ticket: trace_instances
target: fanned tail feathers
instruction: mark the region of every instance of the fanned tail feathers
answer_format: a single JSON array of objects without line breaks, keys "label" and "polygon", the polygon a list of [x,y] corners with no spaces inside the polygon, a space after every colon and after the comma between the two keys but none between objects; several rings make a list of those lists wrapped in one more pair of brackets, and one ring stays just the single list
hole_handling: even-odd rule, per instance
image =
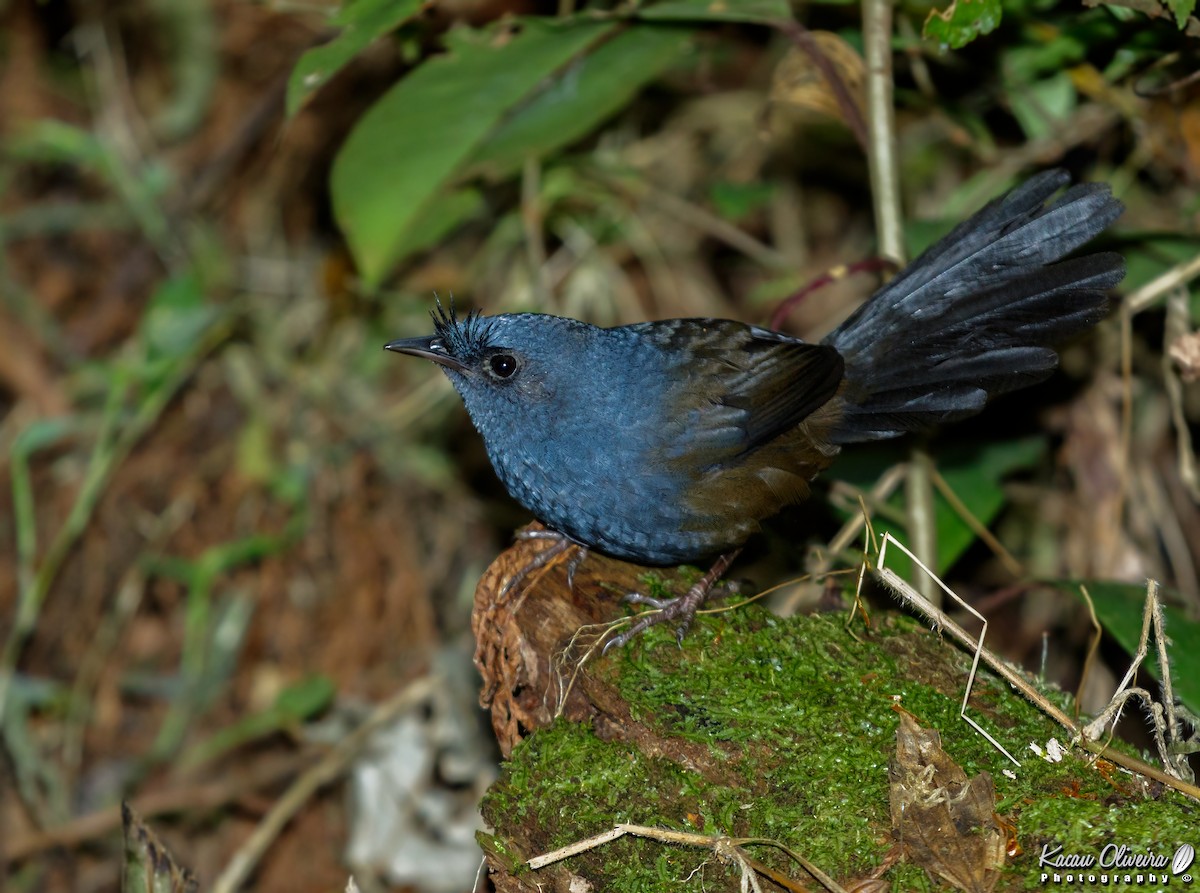
[{"label": "fanned tail feathers", "polygon": [[1060,260],[1108,227],[1124,210],[1105,183],[1071,186],[1050,206],[1045,202],[1070,180],[1064,171],[1049,171],[1034,177],[1005,196],[990,203],[923,254],[823,341],[840,351],[845,361],[844,416],[833,437],[837,444],[884,439],[978,413],[988,398],[1044,379],[1056,368],[1058,356],[1050,346],[1087,329],[1107,315],[1109,290],[1124,278],[1124,260],[1116,253],[1099,253]]}]

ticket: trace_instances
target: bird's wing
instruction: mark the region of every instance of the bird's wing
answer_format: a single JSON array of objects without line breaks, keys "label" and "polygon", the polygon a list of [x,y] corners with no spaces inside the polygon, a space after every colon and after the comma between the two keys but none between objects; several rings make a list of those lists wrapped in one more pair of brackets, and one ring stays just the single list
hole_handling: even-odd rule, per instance
[{"label": "bird's wing", "polygon": [[680,458],[687,457],[706,466],[727,463],[770,442],[795,427],[834,396],[843,377],[843,361],[837,350],[826,345],[810,344],[776,332],[724,320],[686,319],[643,324],[632,327],[655,339],[679,364],[673,371],[681,385],[669,389],[670,417],[680,422],[679,429],[669,433],[676,441]]}]

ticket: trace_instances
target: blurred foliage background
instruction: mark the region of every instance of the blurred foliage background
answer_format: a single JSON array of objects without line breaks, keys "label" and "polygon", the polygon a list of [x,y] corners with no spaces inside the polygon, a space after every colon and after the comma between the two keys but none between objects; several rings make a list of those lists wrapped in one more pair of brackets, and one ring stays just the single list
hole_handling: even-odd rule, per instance
[{"label": "blurred foliage background", "polygon": [[[362,889],[467,890],[477,867],[475,803],[496,770],[490,734],[476,711],[468,619],[474,582],[526,516],[502,494],[456,397],[436,369],[383,354],[384,340],[427,332],[434,294],[491,311],[533,309],[608,323],[707,314],[761,322],[802,284],[876,252],[863,130],[862,12],[856,4],[762,0],[617,4],[532,0],[0,0],[0,729],[0,878],[15,890],[103,890],[117,885],[121,797],[130,799],[207,889],[277,806],[288,784],[331,754],[365,715],[414,680],[435,681],[327,785],[302,800],[250,861],[254,890],[340,889],[352,869]],[[940,11],[906,0],[893,8],[896,124],[908,248],[915,253],[993,195],[1049,165],[1111,183],[1129,210],[1105,241],[1129,258],[1126,305],[1092,337],[1065,349],[1061,371],[1048,385],[1000,401],[978,420],[944,431],[929,449],[950,489],[1004,546],[1004,558],[937,497],[938,566],[990,618],[997,647],[1069,688],[1077,684],[1090,625],[1072,581],[1090,581],[1109,634],[1084,707],[1101,707],[1137,638],[1143,579],[1167,586],[1183,702],[1197,710],[1200,491],[1190,433],[1200,415],[1196,296],[1200,107],[1193,2],[965,2]],[[738,570],[764,586],[818,565],[854,566],[854,551],[827,557],[822,548],[882,472],[908,457],[908,443],[848,452],[807,505],[780,520]],[[785,320],[788,330],[818,339],[877,284],[857,274],[809,294]],[[876,522],[906,532],[900,497],[874,507]]]}]

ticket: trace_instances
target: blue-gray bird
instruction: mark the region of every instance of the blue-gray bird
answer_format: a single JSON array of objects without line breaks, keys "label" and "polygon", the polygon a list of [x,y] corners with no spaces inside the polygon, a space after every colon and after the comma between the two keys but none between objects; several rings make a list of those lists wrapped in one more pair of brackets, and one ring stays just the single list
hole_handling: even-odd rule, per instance
[{"label": "blue-gray bird", "polygon": [[499,477],[511,495],[550,528],[580,545],[641,564],[669,565],[702,560],[738,549],[766,518],[807,496],[809,481],[830,464],[845,444],[894,437],[979,413],[989,398],[1047,378],[1058,362],[1052,345],[1094,326],[1108,311],[1108,291],[1124,277],[1123,259],[1112,252],[1062,259],[1111,225],[1123,209],[1105,184],[1075,185],[1047,206],[1047,201],[1070,181],[1065,171],[1048,171],[995,200],[926,251],[818,344],[743,323],[720,319],[676,319],[605,328],[566,318],[532,313],[458,317],[438,306],[433,336],[392,341],[385,348],[439,363],[461,396]]}]

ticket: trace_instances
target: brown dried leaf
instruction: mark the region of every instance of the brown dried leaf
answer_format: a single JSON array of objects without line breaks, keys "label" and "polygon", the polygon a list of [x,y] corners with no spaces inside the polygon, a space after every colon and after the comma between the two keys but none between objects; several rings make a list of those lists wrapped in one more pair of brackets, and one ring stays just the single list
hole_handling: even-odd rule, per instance
[{"label": "brown dried leaf", "polygon": [[[573,548],[540,566],[539,555],[555,546],[554,540],[520,538],[490,565],[477,586],[472,621],[476,644],[475,661],[483,680],[479,703],[491,711],[493,728],[505,756],[523,735],[552,721],[559,699],[567,694],[559,660],[573,661],[582,659],[579,645],[586,649],[588,643],[571,642],[580,628],[606,620],[621,611],[620,601],[604,584],[614,585],[627,591],[637,588],[636,577],[640,569],[591,552],[581,563],[571,583],[567,579],[567,565],[579,553]],[[535,521],[526,531],[545,530]]]},{"label": "brown dried leaf", "polygon": [[896,753],[889,764],[890,796],[893,831],[903,850],[906,859],[961,890],[980,893],[992,890],[999,879],[1006,853],[1006,836],[995,818],[995,795],[991,776],[985,771],[970,779],[942,748],[938,731],[922,729],[912,715],[901,710]]},{"label": "brown dried leaf", "polygon": [[[845,121],[843,113],[827,80],[809,53],[794,47],[785,54],[776,68],[770,94],[771,104],[797,107],[806,112],[814,112]],[[861,114],[865,114],[865,62],[855,49],[840,36],[831,32],[813,31],[811,36],[819,51],[832,65],[848,89]]]},{"label": "brown dried leaf", "polygon": [[[569,580],[568,568],[579,553],[574,547],[543,564],[536,559],[555,544],[545,539],[520,538],[491,564],[477,585],[472,625],[476,640],[475,662],[484,681],[479,703],[490,710],[493,729],[505,756],[526,733],[549,724],[559,714],[574,722],[591,722],[601,738],[627,740],[649,755],[669,753],[679,761],[723,777],[728,768],[711,758],[711,747],[667,738],[630,715],[629,706],[611,680],[612,663],[595,659],[612,620],[628,615],[620,594],[644,589],[642,578],[647,569],[590,551]],[[667,590],[680,595],[689,587],[677,570],[656,569]],[[544,530],[536,522],[525,530]]]}]

